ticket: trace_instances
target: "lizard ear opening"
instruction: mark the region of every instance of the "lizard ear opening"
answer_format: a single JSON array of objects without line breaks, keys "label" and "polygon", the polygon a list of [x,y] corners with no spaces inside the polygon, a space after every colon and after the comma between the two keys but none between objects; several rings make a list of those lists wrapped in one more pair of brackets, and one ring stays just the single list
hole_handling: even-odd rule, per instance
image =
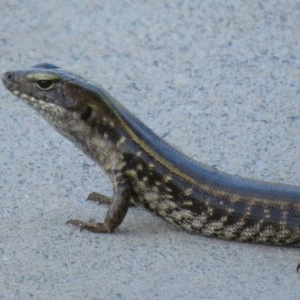
[{"label": "lizard ear opening", "polygon": [[81,115],[81,119],[85,121],[87,121],[90,117],[92,113],[92,109],[89,105]]}]

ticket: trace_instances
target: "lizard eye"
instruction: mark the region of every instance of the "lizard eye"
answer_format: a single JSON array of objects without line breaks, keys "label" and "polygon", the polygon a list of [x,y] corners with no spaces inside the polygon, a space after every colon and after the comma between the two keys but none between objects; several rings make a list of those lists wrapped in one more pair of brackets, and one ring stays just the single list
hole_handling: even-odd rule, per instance
[{"label": "lizard eye", "polygon": [[52,80],[38,80],[36,83],[39,89],[44,90],[48,90],[52,88],[54,84],[54,81]]}]

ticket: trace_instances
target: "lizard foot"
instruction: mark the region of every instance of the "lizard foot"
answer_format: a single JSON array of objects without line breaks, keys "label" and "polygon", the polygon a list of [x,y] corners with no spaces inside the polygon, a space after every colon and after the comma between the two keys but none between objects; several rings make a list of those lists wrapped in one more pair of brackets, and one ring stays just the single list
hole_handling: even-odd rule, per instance
[{"label": "lizard foot", "polygon": [[107,233],[111,232],[105,223],[97,223],[93,221],[87,222],[75,219],[71,219],[66,222],[66,224],[70,224],[76,226],[80,228],[80,231],[85,230],[96,233]]}]

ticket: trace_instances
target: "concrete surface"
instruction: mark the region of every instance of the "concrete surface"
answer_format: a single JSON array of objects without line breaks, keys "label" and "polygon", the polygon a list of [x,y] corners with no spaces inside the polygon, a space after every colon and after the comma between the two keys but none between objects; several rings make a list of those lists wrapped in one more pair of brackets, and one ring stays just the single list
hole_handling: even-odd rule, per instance
[{"label": "concrete surface", "polygon": [[[33,1],[1,0],[0,5],[0,72],[26,67],[43,62],[49,62],[78,73],[100,83],[155,131],[190,156],[227,172],[264,180],[300,184],[300,115],[299,111],[300,49],[300,1],[219,1],[215,0],[199,1]],[[64,224],[70,218],[103,220],[107,208],[83,201],[90,191],[111,192],[111,185],[98,167],[45,123],[37,114],[10,94],[1,85],[0,90],[0,262],[0,299],[300,299],[300,276],[294,271],[300,259],[299,249],[278,248],[222,241],[189,234],[171,226],[139,208],[132,208],[118,231],[110,235],[97,235],[77,230]]]}]

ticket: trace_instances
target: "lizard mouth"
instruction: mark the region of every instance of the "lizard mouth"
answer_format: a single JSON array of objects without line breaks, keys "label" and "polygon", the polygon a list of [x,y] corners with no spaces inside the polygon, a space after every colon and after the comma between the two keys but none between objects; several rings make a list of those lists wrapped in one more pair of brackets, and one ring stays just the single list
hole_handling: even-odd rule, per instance
[{"label": "lizard mouth", "polygon": [[4,73],[1,78],[4,85],[7,86],[8,85],[8,81],[7,77],[8,77],[10,76],[6,74],[8,73]]}]

